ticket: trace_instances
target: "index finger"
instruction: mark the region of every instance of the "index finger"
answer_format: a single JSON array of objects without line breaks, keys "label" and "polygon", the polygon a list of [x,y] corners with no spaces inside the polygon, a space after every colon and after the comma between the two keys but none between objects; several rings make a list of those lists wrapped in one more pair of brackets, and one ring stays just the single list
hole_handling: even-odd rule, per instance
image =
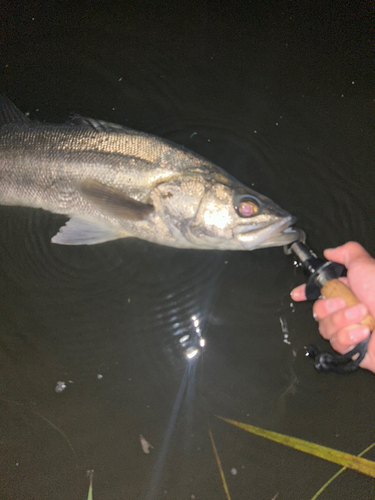
[{"label": "index finger", "polygon": [[329,248],[324,251],[324,255],[328,260],[332,260],[339,263],[344,264],[347,269],[355,260],[362,259],[368,259],[373,260],[369,253],[358,243],[352,241],[345,244],[335,248]]},{"label": "index finger", "polygon": [[[297,301],[295,302],[307,300],[306,295],[305,288],[306,290],[306,285],[302,284],[292,290],[290,294],[292,300]],[[340,277],[339,280],[349,287],[348,280],[346,277]]]}]

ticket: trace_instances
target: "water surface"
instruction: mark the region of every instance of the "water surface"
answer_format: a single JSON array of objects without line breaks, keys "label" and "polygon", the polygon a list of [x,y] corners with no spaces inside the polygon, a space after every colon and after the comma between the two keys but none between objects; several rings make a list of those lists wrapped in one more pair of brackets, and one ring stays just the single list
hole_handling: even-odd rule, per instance
[{"label": "water surface", "polygon": [[[311,316],[311,304],[292,304],[288,292],[305,279],[279,247],[251,252],[219,252],[179,250],[128,239],[90,247],[61,247],[49,242],[66,218],[36,210],[1,207],[0,268],[1,444],[1,488],[4,498],[74,500],[88,497],[87,471],[94,469],[94,497],[105,499],[216,499],[225,497],[208,433],[211,428],[233,499],[309,499],[339,467],[237,430],[214,418],[219,415],[357,454],[373,442],[374,375],[361,370],[349,376],[317,373],[304,355],[304,345],[314,342],[326,347]],[[360,3],[346,11],[339,1],[333,9],[316,7],[314,2],[271,2],[262,7],[240,2],[161,2],[74,4],[32,2],[22,10],[10,6],[3,20],[2,87],[21,109],[36,119],[61,123],[73,112],[122,124],[167,138],[198,152],[296,215],[314,251],[357,239],[375,256],[374,213],[374,127],[372,109],[373,80],[370,53],[370,4]],[[348,470],[320,497],[326,499],[372,498],[373,481]],[[187,362],[180,339],[187,334],[194,340],[195,326],[196,317],[207,344],[197,362]],[[149,454],[142,453],[140,434],[153,446]],[[286,344],[280,318],[290,333]],[[55,392],[57,382],[65,382],[65,391]]]}]

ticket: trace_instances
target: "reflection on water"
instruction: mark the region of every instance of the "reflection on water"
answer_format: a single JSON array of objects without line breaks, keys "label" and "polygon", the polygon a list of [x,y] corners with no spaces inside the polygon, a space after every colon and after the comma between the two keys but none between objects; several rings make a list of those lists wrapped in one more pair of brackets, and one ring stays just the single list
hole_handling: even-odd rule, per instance
[{"label": "reflection on water", "polygon": [[[180,499],[225,498],[207,430],[211,427],[233,499],[273,499],[310,498],[338,467],[232,429],[212,417],[217,414],[356,454],[373,441],[373,375],[360,371],[347,377],[317,374],[304,356],[304,344],[321,342],[308,304],[290,305],[289,290],[305,279],[280,248],[234,253],[181,251],[131,239],[89,247],[60,247],[49,242],[65,219],[41,211],[2,207],[0,241],[0,360],[3,368],[0,386],[2,495],[6,498],[87,499],[87,470],[95,469],[94,498],[113,499],[165,498]],[[64,121],[72,111],[158,134],[184,145],[215,162],[244,183],[265,194],[298,217],[298,226],[306,231],[308,243],[316,252],[354,238],[375,255],[373,170],[372,61],[368,54],[368,8],[352,4],[350,12],[324,5],[285,3],[257,4],[179,2],[175,5],[153,2],[135,5],[68,7],[52,2],[41,7],[35,1],[22,11],[7,10],[2,84],[9,97],[35,118],[52,122]],[[371,498],[373,487],[371,480],[347,471],[327,490],[326,499]],[[140,434],[153,446],[148,455],[141,451]],[[67,387],[61,392],[54,391],[60,381]]]},{"label": "reflection on water", "polygon": [[205,346],[206,345],[206,341],[202,334],[200,326],[200,321],[198,318],[199,314],[191,316],[191,320],[193,324],[193,331],[191,334],[183,335],[179,341],[185,350],[185,355],[188,360],[192,360],[197,357]]},{"label": "reflection on water", "polygon": [[[188,357],[189,361],[186,365],[182,380],[174,403],[172,409],[166,432],[152,472],[150,483],[145,498],[147,500],[151,500],[156,497],[159,483],[161,479],[166,461],[166,459],[170,446],[172,434],[175,429],[176,421],[181,408],[181,404],[185,395],[186,401],[186,418],[189,423],[188,430],[191,430],[192,419],[193,401],[196,365],[197,361],[196,355]],[[188,440],[189,438],[189,434],[187,434]]]}]

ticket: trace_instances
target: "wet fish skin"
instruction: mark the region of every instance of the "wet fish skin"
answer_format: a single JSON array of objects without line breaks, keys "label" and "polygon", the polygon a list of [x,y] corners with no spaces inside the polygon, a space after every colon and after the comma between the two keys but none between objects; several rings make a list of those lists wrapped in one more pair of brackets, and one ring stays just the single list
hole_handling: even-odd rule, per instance
[{"label": "wet fish skin", "polygon": [[[51,240],[56,244],[94,244],[125,237],[136,237],[156,243],[180,248],[248,250],[263,247],[288,244],[299,238],[296,231],[290,228],[295,219],[266,197],[243,185],[220,168],[196,154],[161,138],[98,120],[76,116],[68,123],[59,125],[30,122],[5,96],[0,96],[0,204],[31,207],[67,215],[70,219]],[[251,215],[243,217],[238,211],[238,204],[249,203]]]}]

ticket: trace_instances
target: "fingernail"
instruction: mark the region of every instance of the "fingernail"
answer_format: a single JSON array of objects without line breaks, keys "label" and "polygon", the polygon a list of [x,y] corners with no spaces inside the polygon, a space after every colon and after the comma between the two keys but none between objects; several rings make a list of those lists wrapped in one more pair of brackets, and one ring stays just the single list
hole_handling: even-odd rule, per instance
[{"label": "fingernail", "polygon": [[346,306],[345,300],[340,297],[336,297],[332,298],[326,299],[325,307],[328,313],[332,313]]},{"label": "fingernail", "polygon": [[352,344],[356,344],[367,338],[370,333],[370,331],[368,327],[364,326],[359,326],[361,327],[353,327],[353,330],[349,331],[349,339]]},{"label": "fingernail", "polygon": [[365,306],[362,304],[356,304],[356,305],[349,308],[345,311],[345,316],[348,320],[353,321],[358,321],[362,320],[364,316],[365,316],[367,311]]},{"label": "fingernail", "polygon": [[290,292],[290,296],[292,300],[294,300],[298,301],[298,298],[299,300],[301,294],[297,291],[299,290],[294,289]]}]

